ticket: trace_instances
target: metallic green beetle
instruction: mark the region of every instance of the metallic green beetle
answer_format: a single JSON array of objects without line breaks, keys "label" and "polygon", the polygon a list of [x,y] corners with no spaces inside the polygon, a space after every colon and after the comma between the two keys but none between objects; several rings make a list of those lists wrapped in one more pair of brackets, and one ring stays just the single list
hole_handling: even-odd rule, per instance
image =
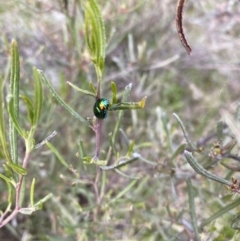
[{"label": "metallic green beetle", "polygon": [[104,98],[101,98],[97,100],[94,105],[93,108],[94,115],[99,119],[103,119],[107,117],[107,111],[109,107],[110,103],[108,99]]}]

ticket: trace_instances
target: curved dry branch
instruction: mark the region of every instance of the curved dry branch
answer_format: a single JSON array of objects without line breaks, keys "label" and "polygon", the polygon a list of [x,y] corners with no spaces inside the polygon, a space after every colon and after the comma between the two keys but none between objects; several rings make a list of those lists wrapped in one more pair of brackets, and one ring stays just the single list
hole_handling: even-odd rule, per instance
[{"label": "curved dry branch", "polygon": [[177,4],[176,15],[176,26],[179,38],[184,47],[189,55],[191,55],[191,52],[192,50],[185,37],[183,30],[182,20],[182,16],[183,8],[185,0],[178,0]]}]

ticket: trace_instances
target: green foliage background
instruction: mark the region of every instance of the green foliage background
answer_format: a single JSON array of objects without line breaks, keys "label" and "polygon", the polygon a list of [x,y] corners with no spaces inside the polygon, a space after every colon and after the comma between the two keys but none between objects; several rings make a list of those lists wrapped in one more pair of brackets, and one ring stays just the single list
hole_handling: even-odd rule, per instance
[{"label": "green foliage background", "polygon": [[[43,209],[30,216],[18,215],[16,220],[0,230],[0,240],[65,240],[189,240],[194,237],[190,218],[186,178],[191,178],[194,189],[197,220],[198,225],[234,200],[236,196],[230,193],[222,186],[204,178],[194,172],[180,152],[177,156],[172,155],[185,141],[182,131],[172,113],[177,113],[183,121],[193,141],[199,142],[216,132],[217,123],[227,114],[234,116],[238,108],[240,87],[239,81],[239,59],[240,55],[239,28],[240,5],[235,1],[186,1],[184,11],[184,28],[186,36],[193,50],[192,56],[188,56],[178,38],[174,22],[176,5],[176,0],[122,1],[102,1],[98,1],[105,22],[107,42],[105,72],[103,79],[103,96],[111,99],[111,80],[117,84],[119,100],[125,87],[132,82],[131,101],[139,101],[143,96],[148,96],[145,109],[125,112],[122,125],[122,135],[118,136],[118,150],[121,155],[125,155],[128,149],[129,141],[135,140],[135,150],[147,160],[140,160],[121,169],[125,173],[132,177],[141,177],[138,181],[126,178],[113,171],[103,172],[100,182],[105,184],[101,205],[97,207],[92,183],[96,174],[95,166],[86,166],[76,155],[79,149],[80,140],[87,155],[94,155],[95,142],[94,133],[66,112],[45,89],[42,115],[35,137],[38,143],[55,130],[59,133],[51,141],[77,173],[67,170],[45,146],[31,154],[26,185],[30,187],[32,178],[36,177],[35,198],[39,199],[51,192],[54,197],[44,204]],[[60,96],[82,116],[91,118],[94,99],[79,93],[66,84],[67,80],[82,88],[88,89],[89,81],[96,83],[96,76],[85,41],[83,1],[41,1],[30,0],[26,1],[1,1],[0,6],[0,74],[4,83],[9,81],[10,62],[9,49],[12,37],[17,40],[20,53],[21,75],[20,94],[33,95],[32,65],[42,70],[52,82]],[[238,232],[231,228],[231,220],[238,211],[233,209],[204,227],[200,234],[202,240],[239,240]],[[108,117],[104,122],[102,142],[102,156],[109,146],[108,135],[112,132],[117,119],[117,112],[108,112]],[[225,168],[219,163],[215,163],[211,171],[230,180],[232,176],[239,177],[238,173]],[[7,200],[5,183],[1,180],[0,185],[1,200],[0,206],[1,211],[5,208]],[[203,146],[207,153],[218,140],[216,136]],[[23,143],[19,140],[20,157],[24,154]],[[19,116],[27,115],[23,104]],[[202,162],[206,161],[207,155],[197,156]],[[239,165],[237,161],[227,160],[235,166]],[[240,150],[238,143],[235,154]]]}]

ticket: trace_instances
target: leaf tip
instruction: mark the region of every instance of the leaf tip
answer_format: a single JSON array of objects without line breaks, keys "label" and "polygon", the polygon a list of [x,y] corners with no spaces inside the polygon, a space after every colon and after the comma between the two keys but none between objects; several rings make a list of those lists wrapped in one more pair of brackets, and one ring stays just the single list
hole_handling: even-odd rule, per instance
[{"label": "leaf tip", "polygon": [[147,97],[146,95],[145,98],[144,96],[140,102],[138,102],[139,107],[144,108],[145,106],[146,101]]}]

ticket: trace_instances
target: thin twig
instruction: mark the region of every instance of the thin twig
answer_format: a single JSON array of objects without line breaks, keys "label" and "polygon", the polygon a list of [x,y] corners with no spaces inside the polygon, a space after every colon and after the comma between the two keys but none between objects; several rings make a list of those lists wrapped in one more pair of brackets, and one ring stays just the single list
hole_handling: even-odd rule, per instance
[{"label": "thin twig", "polygon": [[98,205],[100,201],[99,195],[98,184],[101,173],[101,170],[99,166],[96,166],[97,170],[96,176],[95,179],[94,184],[93,184],[96,196],[96,201]]},{"label": "thin twig", "polygon": [[96,146],[94,159],[97,160],[99,159],[100,154],[101,138],[101,132],[103,120],[102,119],[98,119],[97,118],[95,127],[96,141]]},{"label": "thin twig", "polygon": [[189,55],[191,55],[191,52],[192,50],[188,43],[186,39],[183,31],[182,20],[182,16],[183,8],[185,0],[178,0],[177,4],[176,15],[176,26],[179,38],[184,47]]}]

